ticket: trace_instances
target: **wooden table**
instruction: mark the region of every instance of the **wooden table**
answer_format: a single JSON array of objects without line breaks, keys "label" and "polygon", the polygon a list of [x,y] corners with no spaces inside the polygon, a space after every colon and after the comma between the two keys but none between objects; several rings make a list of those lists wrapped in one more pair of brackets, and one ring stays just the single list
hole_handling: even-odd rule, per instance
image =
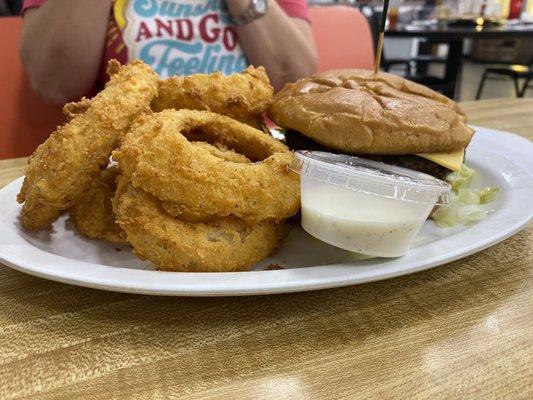
[{"label": "wooden table", "polygon": [[[61,398],[190,399],[370,399],[533,399],[533,325],[532,248],[533,230],[531,226],[502,243],[465,259],[427,271],[385,281],[338,289],[286,295],[237,298],[163,298],[98,291],[46,281],[0,266],[0,398],[57,399]],[[505,99],[463,103],[474,124],[513,131],[533,139],[533,100],[509,100]],[[22,174],[23,159],[0,161],[0,186]]]}]

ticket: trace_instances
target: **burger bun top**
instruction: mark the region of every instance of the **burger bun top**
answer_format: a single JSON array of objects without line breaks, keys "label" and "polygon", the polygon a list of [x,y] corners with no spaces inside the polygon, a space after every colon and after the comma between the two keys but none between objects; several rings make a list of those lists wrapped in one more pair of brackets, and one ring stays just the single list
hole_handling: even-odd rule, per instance
[{"label": "burger bun top", "polygon": [[277,94],[268,116],[282,128],[296,130],[325,146],[340,151],[361,154],[403,154],[432,153],[457,150],[466,147],[472,138],[474,132],[466,123],[466,116],[457,104],[448,98],[426,87],[392,74],[380,72],[376,74],[368,70],[349,69],[351,70],[334,70],[312,76],[287,85]]}]

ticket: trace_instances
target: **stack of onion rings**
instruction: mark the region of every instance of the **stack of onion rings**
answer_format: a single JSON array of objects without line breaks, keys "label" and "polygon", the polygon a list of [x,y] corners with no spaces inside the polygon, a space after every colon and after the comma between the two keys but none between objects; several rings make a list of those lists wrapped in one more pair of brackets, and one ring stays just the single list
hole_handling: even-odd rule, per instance
[{"label": "stack of onion rings", "polygon": [[204,111],[180,110],[167,110],[139,119],[126,136],[122,145],[113,155],[123,173],[122,182],[113,201],[118,222],[139,257],[149,259],[161,269],[189,271],[225,271],[246,269],[275,249],[282,239],[283,221],[299,211],[299,179],[286,168],[292,156],[285,145],[262,132],[228,117]]},{"label": "stack of onion rings", "polygon": [[[263,115],[272,102],[273,90],[264,69],[251,67],[239,74],[224,77],[221,73],[195,75],[161,80],[143,61],[133,61],[126,67],[112,60],[107,67],[111,78],[104,90],[94,97],[65,105],[64,111],[67,121],[30,158],[24,183],[17,200],[24,203],[21,214],[22,225],[29,230],[46,229],[65,209],[79,232],[88,237],[119,243],[130,243],[140,258],[151,260],[159,269],[178,271],[235,271],[246,270],[273,251],[280,244],[285,232],[284,221],[299,210],[299,178],[286,168],[293,155],[285,145],[254,127],[261,126]],[[112,153],[119,167],[107,167]]]}]

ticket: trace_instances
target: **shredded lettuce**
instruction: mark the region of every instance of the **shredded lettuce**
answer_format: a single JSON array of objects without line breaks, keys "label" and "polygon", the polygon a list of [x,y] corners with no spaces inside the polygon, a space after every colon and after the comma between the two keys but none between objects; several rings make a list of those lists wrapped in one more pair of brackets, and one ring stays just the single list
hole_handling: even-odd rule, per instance
[{"label": "shredded lettuce", "polygon": [[499,188],[495,188],[487,187],[479,191],[480,203],[481,204],[486,204],[491,202],[495,200],[496,196],[499,191]]},{"label": "shredded lettuce", "polygon": [[479,205],[480,201],[480,197],[476,190],[475,191],[462,187],[464,188],[461,188],[456,192],[458,201],[464,204],[469,205]]},{"label": "shredded lettuce", "polygon": [[464,224],[472,224],[481,220],[486,217],[487,213],[478,206],[473,204],[471,205],[466,205],[458,207],[457,211],[458,221]]},{"label": "shredded lettuce", "polygon": [[471,225],[481,220],[487,216],[489,212],[480,206],[492,202],[495,198],[500,189],[496,188],[488,187],[478,190],[474,190],[469,188],[476,171],[463,165],[460,171],[449,174],[446,180],[452,185],[452,193],[450,206],[444,207],[440,207],[432,217],[439,227],[452,227],[459,223],[465,225]]},{"label": "shredded lettuce", "polygon": [[475,176],[476,172],[474,169],[469,168],[463,164],[460,171],[449,174],[445,179],[452,185],[452,190],[456,191],[462,188],[468,188],[470,185],[474,176]]}]

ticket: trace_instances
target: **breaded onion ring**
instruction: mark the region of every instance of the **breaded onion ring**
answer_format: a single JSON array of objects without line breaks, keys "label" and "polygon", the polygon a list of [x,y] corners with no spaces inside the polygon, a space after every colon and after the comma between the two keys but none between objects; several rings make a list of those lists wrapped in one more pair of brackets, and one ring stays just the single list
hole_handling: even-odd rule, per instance
[{"label": "breaded onion ring", "polygon": [[269,79],[264,68],[250,66],[244,72],[226,76],[219,72],[208,74],[195,74],[187,76],[174,76],[159,82],[158,95],[152,102],[152,109],[157,112],[167,109],[178,109],[205,110],[228,116],[252,126],[259,128],[263,120],[263,115],[273,102],[273,88],[270,84]]},{"label": "breaded onion ring", "polygon": [[151,260],[160,270],[198,272],[220,272],[248,270],[251,266],[271,253],[281,242],[284,232],[284,226],[266,221],[251,226],[234,217],[223,218],[204,223],[183,221],[166,214],[155,197],[132,186],[120,177],[119,189],[114,200],[114,206],[118,224],[127,232],[127,240],[132,244],[135,254],[141,259]]},{"label": "breaded onion ring", "polygon": [[115,221],[115,215],[112,208],[112,200],[115,194],[117,182],[116,182],[119,172],[118,167],[111,167],[102,171],[97,179],[84,192],[74,203],[68,210],[70,218],[79,232],[90,238],[101,239],[111,242],[125,244],[127,243],[125,233]]},{"label": "breaded onion ring", "polygon": [[[196,221],[217,217],[235,216],[251,222],[267,220],[281,221],[293,215],[298,211],[300,203],[299,177],[286,168],[293,155],[284,144],[258,130],[227,117],[203,111],[179,110],[167,110],[139,120],[126,136],[121,148],[113,153],[124,173],[129,176],[134,187],[143,189],[161,200],[166,211],[175,216]],[[190,144],[195,141],[217,142],[243,155],[254,162],[249,164],[227,161],[215,156],[207,149]]]},{"label": "breaded onion ring", "polygon": [[24,182],[17,199],[19,203],[25,202],[21,214],[21,223],[26,229],[37,230],[49,226],[64,210],[68,208],[99,174],[101,165],[107,165],[110,154],[116,147],[124,131],[139,114],[149,110],[149,105],[157,90],[157,76],[148,66],[140,61],[133,61],[129,65],[120,67],[116,61],[109,64],[109,71],[113,74],[103,90],[88,103],[85,99],[79,108],[72,106],[65,111],[73,118],[66,124],[58,128],[43,144],[39,146],[30,159],[26,169]]},{"label": "breaded onion ring", "polygon": [[244,155],[236,152],[218,143],[211,144],[206,142],[192,142],[191,145],[208,150],[213,156],[229,161],[240,163],[251,163],[251,161]]}]

